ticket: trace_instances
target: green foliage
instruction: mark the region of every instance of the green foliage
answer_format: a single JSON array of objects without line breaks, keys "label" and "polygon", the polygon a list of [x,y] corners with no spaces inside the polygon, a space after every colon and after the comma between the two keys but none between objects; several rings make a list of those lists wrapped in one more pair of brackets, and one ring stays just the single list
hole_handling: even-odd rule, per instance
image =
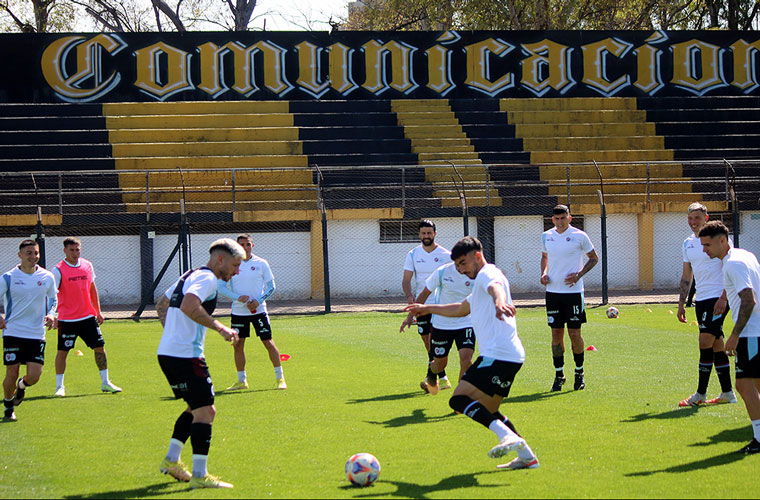
[{"label": "green foliage", "polygon": [[[587,390],[547,393],[554,374],[549,347],[550,335],[542,308],[518,309],[518,327],[528,357],[502,410],[528,440],[542,463],[538,470],[510,472],[497,470],[485,453],[496,443],[492,433],[464,416],[454,416],[447,403],[451,390],[435,396],[423,395],[417,386],[425,372],[426,359],[417,333],[397,333],[403,314],[376,313],[272,317],[273,334],[280,350],[292,357],[283,364],[289,390],[276,391],[271,364],[257,339],[247,341],[249,391],[225,394],[219,390],[236,381],[231,348],[211,331],[207,339],[207,358],[219,395],[208,469],[236,485],[234,491],[192,491],[157,472],[175,420],[185,405],[174,399],[154,357],[161,330],[157,322],[108,321],[103,327],[113,382],[125,388],[123,394],[103,394],[91,351],[77,341],[85,356],[70,355],[66,378],[68,398],[53,399],[55,338],[48,336],[47,363],[41,382],[28,391],[26,401],[17,409],[18,423],[0,424],[3,458],[0,468],[0,498],[212,498],[352,498],[529,498],[684,497],[685,484],[703,485],[687,490],[690,497],[755,498],[759,456],[744,457],[732,453],[749,441],[752,433],[743,404],[677,409],[676,402],[694,392],[697,380],[697,326],[677,323],[672,305],[621,306],[619,319],[606,319],[603,307],[588,309],[589,323],[583,327],[584,340],[599,350],[585,354]],[[355,452],[372,452],[383,466],[379,481],[366,490],[349,486],[342,472],[346,459]],[[459,366],[454,355],[447,371],[455,382]],[[720,391],[714,375],[708,393],[710,397]],[[570,375],[573,361],[568,352],[565,371]],[[190,462],[190,443],[182,454]],[[726,477],[736,478],[727,488]]]}]

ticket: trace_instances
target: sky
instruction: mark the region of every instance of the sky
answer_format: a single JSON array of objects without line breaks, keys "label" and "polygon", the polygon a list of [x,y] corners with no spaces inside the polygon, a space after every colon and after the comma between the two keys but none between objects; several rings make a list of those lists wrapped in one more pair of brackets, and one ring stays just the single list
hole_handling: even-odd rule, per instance
[{"label": "sky", "polygon": [[260,0],[254,12],[255,21],[251,24],[257,28],[262,28],[266,19],[266,30],[305,30],[309,25],[311,30],[324,31],[329,31],[330,27],[327,21],[331,16],[335,19],[347,17],[347,5],[350,0]]}]

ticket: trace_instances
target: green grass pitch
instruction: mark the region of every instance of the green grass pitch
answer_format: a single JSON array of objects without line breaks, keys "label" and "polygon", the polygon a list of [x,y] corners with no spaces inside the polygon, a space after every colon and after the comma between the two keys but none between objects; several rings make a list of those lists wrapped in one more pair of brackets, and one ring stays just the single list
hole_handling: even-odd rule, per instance
[{"label": "green grass pitch", "polygon": [[[249,391],[227,394],[220,391],[236,380],[231,347],[210,331],[206,344],[207,360],[219,394],[208,470],[234,484],[236,489],[192,491],[158,472],[175,420],[185,405],[174,399],[154,357],[161,332],[158,322],[109,321],[103,326],[112,380],[125,389],[121,395],[102,394],[92,352],[78,341],[83,357],[71,352],[66,378],[68,398],[53,399],[55,336],[48,335],[47,362],[41,382],[29,390],[26,401],[17,409],[18,423],[1,423],[0,498],[328,498],[424,498],[603,497],[652,498],[711,497],[756,498],[760,456],[745,457],[732,453],[751,439],[751,429],[743,404],[677,409],[676,403],[696,390],[698,352],[696,326],[677,323],[672,305],[622,306],[619,319],[607,319],[602,308],[589,309],[584,339],[599,350],[586,355],[587,390],[574,392],[571,385],[559,394],[547,393],[554,375],[543,308],[519,308],[518,327],[528,357],[503,408],[540,458],[540,469],[525,471],[497,471],[486,453],[497,441],[491,432],[448,408],[449,390],[430,397],[418,389],[427,362],[417,333],[398,334],[401,314],[378,313],[273,317],[272,328],[280,350],[292,357],[283,364],[289,390],[274,391],[274,371],[257,339],[247,341]],[[357,451],[375,454],[383,467],[378,481],[369,488],[351,487],[344,477],[344,462]],[[448,372],[455,382],[459,365],[454,354]],[[716,396],[720,389],[714,373],[707,396]],[[566,353],[566,375],[572,375],[572,357]],[[182,459],[192,462],[189,441]]]}]

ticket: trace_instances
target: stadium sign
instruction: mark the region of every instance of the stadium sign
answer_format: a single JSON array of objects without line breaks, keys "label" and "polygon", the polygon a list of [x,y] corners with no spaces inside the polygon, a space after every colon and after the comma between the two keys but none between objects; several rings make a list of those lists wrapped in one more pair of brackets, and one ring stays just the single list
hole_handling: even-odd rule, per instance
[{"label": "stadium sign", "polygon": [[232,32],[28,35],[0,35],[0,65],[7,70],[0,88],[0,102],[92,102],[125,101],[422,98],[644,96],[758,95],[760,84],[760,35],[756,32],[700,31],[611,32],[597,31],[443,32]]}]

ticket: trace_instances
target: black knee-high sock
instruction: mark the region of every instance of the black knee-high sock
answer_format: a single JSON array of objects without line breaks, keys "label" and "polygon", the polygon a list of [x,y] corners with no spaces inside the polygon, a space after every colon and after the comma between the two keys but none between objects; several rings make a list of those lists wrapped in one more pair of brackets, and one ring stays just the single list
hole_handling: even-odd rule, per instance
[{"label": "black knee-high sock", "polygon": [[583,367],[585,355],[584,351],[580,353],[573,353],[573,356],[576,368],[576,371],[583,371]]},{"label": "black knee-high sock", "polygon": [[433,372],[431,368],[431,364],[434,358],[432,351],[428,351],[428,359],[429,359],[426,376],[427,378],[431,379],[435,378],[435,374]]},{"label": "black knee-high sock", "polygon": [[10,399],[4,399],[4,409],[6,413],[12,412],[14,408],[14,403],[12,398]]},{"label": "black knee-high sock", "polygon": [[209,451],[212,432],[212,425],[207,423],[192,423],[191,428],[191,435],[190,435],[193,454],[196,455],[208,455]]},{"label": "black knee-high sock", "polygon": [[184,444],[191,435],[193,417],[190,412],[183,412],[176,421],[174,427],[173,431],[172,438],[178,440]]},{"label": "black knee-high sock", "polygon": [[449,404],[453,410],[464,414],[487,428],[490,426],[493,421],[497,420],[497,417],[486,409],[481,403],[473,400],[467,396],[461,395],[451,396]]},{"label": "black knee-high sock", "polygon": [[498,411],[494,413],[494,415],[497,419],[501,421],[513,432],[517,435],[521,437],[521,435],[517,432],[515,427],[513,423],[505,416],[499,412]]},{"label": "black knee-high sock", "polygon": [[564,359],[564,353],[562,349],[561,345],[552,345],[552,350],[553,362],[557,378],[563,376]]},{"label": "black knee-high sock", "polygon": [[715,368],[721,387],[721,392],[728,392],[732,390],[732,387],[730,373],[730,362],[724,350],[719,352],[714,352],[714,362]]},{"label": "black knee-high sock", "polygon": [[700,394],[706,394],[710,376],[712,369],[714,356],[712,348],[708,348],[706,349],[700,349],[699,370],[699,376],[697,392]]}]

